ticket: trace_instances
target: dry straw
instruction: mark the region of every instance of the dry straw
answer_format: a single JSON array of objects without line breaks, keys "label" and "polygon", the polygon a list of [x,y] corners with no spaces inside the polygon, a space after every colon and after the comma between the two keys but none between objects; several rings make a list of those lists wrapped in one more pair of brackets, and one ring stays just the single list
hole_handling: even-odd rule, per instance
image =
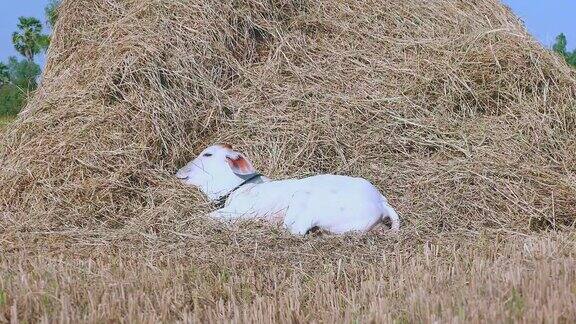
[{"label": "dry straw", "polygon": [[[3,137],[0,152],[0,204],[5,242],[16,250],[33,245],[26,235],[57,232],[108,246],[112,242],[139,242],[140,246],[165,246],[158,242],[186,240],[186,258],[221,265],[247,264],[265,266],[270,262],[297,262],[282,253],[300,251],[302,241],[274,228],[248,223],[230,228],[204,218],[209,207],[197,191],[181,186],[172,176],[175,170],[210,143],[226,142],[245,152],[263,173],[274,178],[295,177],[328,172],[366,177],[378,186],[402,215],[406,233],[395,239],[395,249],[406,251],[433,236],[490,230],[530,234],[544,230],[573,228],[576,216],[576,117],[574,73],[563,61],[535,42],[515,16],[497,0],[459,1],[422,1],[194,0],[64,0],[41,87]],[[366,238],[328,239],[299,257],[309,274],[320,273],[313,261],[324,252],[331,261],[342,255],[361,254],[369,273],[379,267],[378,252],[392,242],[383,234]],[[256,245],[268,259],[252,260],[241,252]],[[230,257],[225,244],[233,244],[237,258]],[[41,234],[57,250],[65,241],[51,241]],[[161,319],[175,318],[171,310]]]}]

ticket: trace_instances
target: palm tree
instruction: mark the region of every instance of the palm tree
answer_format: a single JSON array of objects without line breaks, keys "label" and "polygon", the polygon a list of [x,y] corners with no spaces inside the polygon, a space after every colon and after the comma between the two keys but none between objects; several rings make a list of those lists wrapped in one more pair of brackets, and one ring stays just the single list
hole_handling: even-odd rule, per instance
[{"label": "palm tree", "polygon": [[42,24],[38,19],[31,17],[19,17],[18,31],[13,33],[12,38],[15,49],[29,61],[32,62],[35,56],[48,47],[49,41],[49,37],[42,34]]}]

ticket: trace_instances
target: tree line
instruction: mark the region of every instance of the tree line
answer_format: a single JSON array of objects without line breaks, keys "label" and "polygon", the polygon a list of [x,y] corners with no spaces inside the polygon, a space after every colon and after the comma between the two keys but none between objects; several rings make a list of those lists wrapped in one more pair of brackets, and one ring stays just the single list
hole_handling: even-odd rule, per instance
[{"label": "tree line", "polygon": [[[38,79],[41,73],[41,67],[35,62],[35,58],[40,54],[46,51],[50,43],[50,36],[42,33],[43,25],[41,21],[34,17],[19,17],[15,32],[12,35],[12,42],[15,49],[23,58],[12,56],[5,62],[0,62],[0,116],[11,115],[16,115],[25,104],[28,94],[35,90],[38,85]],[[59,15],[57,10],[61,0],[51,0],[45,9],[46,19],[46,23],[52,31]]]}]

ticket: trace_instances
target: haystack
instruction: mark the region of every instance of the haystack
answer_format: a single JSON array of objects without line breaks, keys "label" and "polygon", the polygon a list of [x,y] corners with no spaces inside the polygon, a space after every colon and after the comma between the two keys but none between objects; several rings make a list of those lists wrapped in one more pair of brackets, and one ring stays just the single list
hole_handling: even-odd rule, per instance
[{"label": "haystack", "polygon": [[137,216],[162,217],[166,209],[195,213],[206,204],[194,191],[183,189],[170,175],[208,143],[227,142],[244,151],[266,175],[281,178],[328,172],[366,177],[382,189],[404,217],[405,225],[435,230],[487,227],[526,230],[572,225],[576,218],[575,84],[572,72],[563,62],[533,40],[515,16],[498,1],[308,1],[304,0],[180,1],[64,1],[41,88],[1,142],[0,202],[3,214],[34,227],[57,227],[62,225],[119,227]]}]

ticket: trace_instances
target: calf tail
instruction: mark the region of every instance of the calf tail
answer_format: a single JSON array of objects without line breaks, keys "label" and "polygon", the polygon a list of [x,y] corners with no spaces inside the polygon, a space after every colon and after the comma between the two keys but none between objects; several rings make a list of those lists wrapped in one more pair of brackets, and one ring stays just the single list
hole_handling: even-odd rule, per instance
[{"label": "calf tail", "polygon": [[391,225],[391,229],[394,231],[398,231],[400,227],[400,219],[398,215],[394,209],[389,205],[387,200],[386,198],[382,196],[382,204],[387,213],[385,214],[383,218],[389,218],[392,224]]}]

